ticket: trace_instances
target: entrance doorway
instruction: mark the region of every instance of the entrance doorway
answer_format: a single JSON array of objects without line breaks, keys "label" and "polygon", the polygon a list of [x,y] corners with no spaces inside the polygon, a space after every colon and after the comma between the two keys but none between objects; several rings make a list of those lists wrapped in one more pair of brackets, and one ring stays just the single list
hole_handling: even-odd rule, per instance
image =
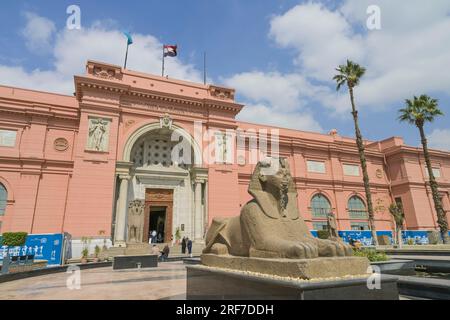
[{"label": "entrance doorway", "polygon": [[152,243],[164,243],[164,238],[166,231],[165,229],[166,225],[166,213],[167,207],[154,207],[150,206],[150,215],[149,228],[148,232],[152,238]]},{"label": "entrance doorway", "polygon": [[166,243],[170,242],[172,238],[173,210],[173,189],[146,189],[145,204],[144,236],[144,240],[150,241],[153,232],[155,230],[157,243]]}]

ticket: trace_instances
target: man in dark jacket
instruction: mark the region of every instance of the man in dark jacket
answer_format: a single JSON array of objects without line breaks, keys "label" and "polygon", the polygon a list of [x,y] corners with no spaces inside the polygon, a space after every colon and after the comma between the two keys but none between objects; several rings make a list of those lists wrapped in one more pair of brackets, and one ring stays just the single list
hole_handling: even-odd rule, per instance
[{"label": "man in dark jacket", "polygon": [[170,251],[169,245],[167,244],[166,244],[161,252],[162,253],[161,257],[161,261],[166,261],[168,258]]},{"label": "man in dark jacket", "polygon": [[190,257],[192,257],[192,239],[191,241],[188,237],[187,239],[187,246],[188,252]]},{"label": "man in dark jacket", "polygon": [[185,254],[186,252],[186,237],[183,237],[182,242],[181,240],[181,244],[182,254]]}]

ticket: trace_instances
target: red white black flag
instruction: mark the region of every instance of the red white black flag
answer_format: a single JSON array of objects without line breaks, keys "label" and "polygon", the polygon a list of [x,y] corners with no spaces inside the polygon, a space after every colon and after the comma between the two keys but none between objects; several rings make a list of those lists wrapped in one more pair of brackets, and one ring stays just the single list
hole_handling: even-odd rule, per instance
[{"label": "red white black flag", "polygon": [[177,46],[175,45],[165,45],[163,46],[164,50],[164,57],[168,56],[173,57],[177,56]]}]

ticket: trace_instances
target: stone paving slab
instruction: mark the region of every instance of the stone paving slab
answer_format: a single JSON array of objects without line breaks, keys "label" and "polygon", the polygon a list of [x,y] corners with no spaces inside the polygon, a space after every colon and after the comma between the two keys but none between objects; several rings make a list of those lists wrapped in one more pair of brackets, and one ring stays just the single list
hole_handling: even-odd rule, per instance
[{"label": "stone paving slab", "polygon": [[[154,300],[158,299],[169,300],[186,300],[186,268],[182,261],[172,262],[160,263],[158,267],[138,270],[119,270],[113,271],[111,267],[106,267],[81,270],[81,288],[77,290],[69,290],[66,285],[70,275],[64,272],[50,274],[7,282],[0,285],[0,300],[46,300],[91,300],[95,299],[108,300],[126,300],[130,299],[143,300]],[[416,299],[415,297],[399,297],[403,300]]]},{"label": "stone paving slab", "polygon": [[446,261],[450,262],[450,256],[439,256],[421,255],[389,255],[390,260],[391,259],[400,260],[408,259],[406,260],[429,260],[442,261]]},{"label": "stone paving slab", "polygon": [[52,274],[18,280],[2,284],[0,288],[0,300],[8,299],[39,300],[47,299],[52,300],[90,300],[94,299],[109,300],[126,300],[131,299],[146,300],[169,299],[185,299],[186,287],[186,270],[184,265],[181,261],[160,263],[158,267],[154,268],[113,271],[111,267],[81,270],[81,288],[72,290],[67,287],[67,282],[71,274],[65,273]]}]

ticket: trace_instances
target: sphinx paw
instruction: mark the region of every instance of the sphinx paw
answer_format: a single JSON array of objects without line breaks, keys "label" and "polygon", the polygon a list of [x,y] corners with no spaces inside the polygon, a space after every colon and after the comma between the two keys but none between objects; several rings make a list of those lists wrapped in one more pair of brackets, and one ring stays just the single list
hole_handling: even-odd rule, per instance
[{"label": "sphinx paw", "polygon": [[318,239],[317,241],[318,245],[319,256],[324,257],[330,257],[337,256],[337,247],[333,241],[327,240]]},{"label": "sphinx paw", "polygon": [[288,258],[301,259],[307,259],[314,258],[318,257],[318,248],[315,244],[307,242],[300,242],[292,245],[287,251],[287,256]]},{"label": "sphinx paw", "polygon": [[227,255],[228,253],[228,249],[226,245],[220,243],[216,243],[212,245],[209,253],[215,254],[218,255]]},{"label": "sphinx paw", "polygon": [[286,252],[286,256],[287,258],[296,259],[302,259],[307,258],[307,254],[306,249],[303,245],[299,244],[295,244],[291,246],[290,246]]}]

